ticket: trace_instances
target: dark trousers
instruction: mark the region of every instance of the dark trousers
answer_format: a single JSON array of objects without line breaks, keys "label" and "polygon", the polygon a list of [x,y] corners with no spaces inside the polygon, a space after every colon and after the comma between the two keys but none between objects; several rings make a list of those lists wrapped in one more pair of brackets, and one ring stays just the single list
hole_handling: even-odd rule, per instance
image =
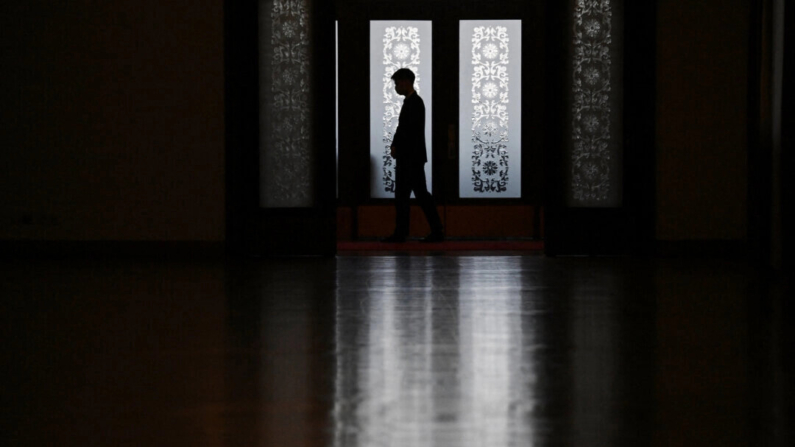
[{"label": "dark trousers", "polygon": [[410,206],[409,202],[412,190],[418,201],[433,232],[442,232],[442,225],[432,196],[427,190],[424,164],[407,164],[396,166],[396,190],[395,194],[396,198],[396,224],[394,234],[400,236],[407,236],[409,232]]}]

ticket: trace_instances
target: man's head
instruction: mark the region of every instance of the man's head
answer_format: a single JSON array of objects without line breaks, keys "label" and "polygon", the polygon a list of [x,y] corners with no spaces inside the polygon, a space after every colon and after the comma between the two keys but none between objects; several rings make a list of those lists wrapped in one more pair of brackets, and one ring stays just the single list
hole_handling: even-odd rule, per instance
[{"label": "man's head", "polygon": [[407,95],[414,91],[413,84],[415,79],[415,75],[410,69],[406,68],[401,68],[394,73],[391,78],[395,84],[395,91],[400,95]]}]

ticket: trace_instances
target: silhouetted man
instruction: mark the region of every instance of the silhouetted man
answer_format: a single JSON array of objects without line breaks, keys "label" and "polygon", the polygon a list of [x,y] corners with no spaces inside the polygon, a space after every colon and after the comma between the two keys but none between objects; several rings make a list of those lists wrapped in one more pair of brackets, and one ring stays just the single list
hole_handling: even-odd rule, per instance
[{"label": "silhouetted man", "polygon": [[391,146],[391,156],[396,159],[395,190],[396,223],[393,235],[382,240],[384,242],[404,242],[409,232],[410,205],[409,200],[413,191],[431,228],[431,233],[421,241],[426,242],[439,242],[444,240],[442,225],[431,194],[427,190],[424,166],[427,161],[425,138],[425,108],[423,100],[418,96],[413,86],[415,74],[407,68],[401,68],[392,75],[396,93],[405,97],[399,117],[398,125]]}]

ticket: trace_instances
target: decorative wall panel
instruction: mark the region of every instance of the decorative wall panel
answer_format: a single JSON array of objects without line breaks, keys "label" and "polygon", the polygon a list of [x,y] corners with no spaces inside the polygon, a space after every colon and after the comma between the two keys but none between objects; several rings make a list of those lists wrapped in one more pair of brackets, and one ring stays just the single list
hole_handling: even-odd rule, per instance
[{"label": "decorative wall panel", "polygon": [[311,83],[310,0],[260,0],[259,6],[260,78],[260,207],[309,207],[313,205],[315,176],[312,148],[311,104],[312,98]]},{"label": "decorative wall panel", "polygon": [[426,123],[425,130],[428,161],[425,166],[426,182],[430,192],[432,184],[432,90],[431,86],[432,72],[432,25],[430,21],[370,21],[370,167],[370,192],[372,198],[394,198],[395,184],[394,165],[395,161],[390,155],[390,146],[398,123],[398,119],[404,98],[396,94],[391,76],[400,68],[408,68],[415,73],[415,89],[422,98],[426,108]]},{"label": "decorative wall panel", "polygon": [[620,74],[617,69],[621,57],[615,33],[615,2],[610,0],[575,0],[573,10],[571,129],[571,144],[569,162],[568,205],[598,207],[620,206],[621,200],[620,168],[621,140],[620,116],[621,102]]},{"label": "decorative wall panel", "polygon": [[459,120],[459,195],[463,198],[521,198],[521,20],[490,20],[486,21],[460,21]]}]

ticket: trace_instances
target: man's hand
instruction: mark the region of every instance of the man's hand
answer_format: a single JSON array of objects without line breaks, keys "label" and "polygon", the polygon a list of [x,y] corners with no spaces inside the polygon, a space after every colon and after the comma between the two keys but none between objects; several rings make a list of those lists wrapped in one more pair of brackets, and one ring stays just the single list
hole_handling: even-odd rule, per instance
[{"label": "man's hand", "polygon": [[396,150],[395,146],[391,146],[390,149],[390,155],[393,157],[391,158],[396,158]]}]

